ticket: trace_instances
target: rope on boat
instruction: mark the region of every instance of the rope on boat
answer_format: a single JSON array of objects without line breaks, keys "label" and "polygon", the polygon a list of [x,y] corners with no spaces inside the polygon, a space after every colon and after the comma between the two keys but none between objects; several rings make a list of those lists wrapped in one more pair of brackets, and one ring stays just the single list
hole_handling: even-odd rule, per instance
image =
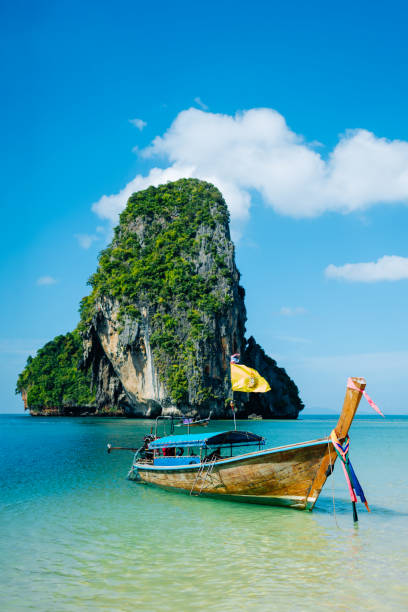
[{"label": "rope on boat", "polygon": [[134,480],[138,480],[139,478],[138,474],[137,461],[138,458],[140,453],[140,449],[138,449],[135,454],[132,461],[132,465],[128,473],[127,478],[127,479]]},{"label": "rope on boat", "polygon": [[330,467],[330,472],[332,476],[332,494],[333,510],[333,514],[336,526],[339,530],[342,530],[337,520],[335,501],[335,479],[334,466],[334,462],[332,462],[330,446],[331,442],[329,437],[327,441],[328,443],[328,448]]},{"label": "rope on boat", "polygon": [[[332,443],[337,455],[341,462],[346,481],[349,491],[352,504],[354,522],[358,522],[358,517],[356,508],[357,496],[360,497],[361,502],[365,503],[368,513],[370,510],[365,495],[352,466],[349,457],[350,439],[347,434],[343,445],[339,442],[335,428],[331,433],[328,439],[329,453],[329,457],[331,473],[333,473],[333,468],[331,460],[330,446],[330,442]],[[348,378],[347,384],[347,388],[358,392],[362,394],[373,409],[384,418],[384,415],[372,399],[364,390],[357,387],[352,378]],[[337,527],[340,527],[337,523],[335,506],[334,491],[334,476],[333,479],[333,505],[334,515]]]},{"label": "rope on boat", "polygon": [[362,394],[365,398],[371,407],[381,416],[385,418],[384,415],[365,390],[358,388],[354,383],[352,379],[353,378],[348,378],[347,384],[347,388],[349,388],[358,392]]},{"label": "rope on boat", "polygon": [[353,518],[354,522],[358,522],[358,517],[356,508],[357,496],[361,498],[360,499],[365,505],[369,513],[370,511],[369,507],[362,488],[358,480],[351,463],[349,457],[350,439],[348,435],[347,435],[343,446],[339,441],[335,430],[333,430],[330,435],[330,439],[337,454],[341,462],[347,485],[349,490],[353,511]]}]

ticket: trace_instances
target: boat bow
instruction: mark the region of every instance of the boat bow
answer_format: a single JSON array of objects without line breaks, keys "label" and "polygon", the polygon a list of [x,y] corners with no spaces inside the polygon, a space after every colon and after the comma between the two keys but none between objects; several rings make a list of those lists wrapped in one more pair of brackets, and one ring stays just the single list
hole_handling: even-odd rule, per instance
[{"label": "boat bow", "polygon": [[[365,378],[352,378],[353,387],[347,385],[342,411],[334,431],[340,443],[346,438],[352,423],[366,385]],[[328,477],[332,472],[337,456],[330,438],[327,439],[327,448],[313,482],[308,493],[306,505],[309,510],[312,510]]]}]

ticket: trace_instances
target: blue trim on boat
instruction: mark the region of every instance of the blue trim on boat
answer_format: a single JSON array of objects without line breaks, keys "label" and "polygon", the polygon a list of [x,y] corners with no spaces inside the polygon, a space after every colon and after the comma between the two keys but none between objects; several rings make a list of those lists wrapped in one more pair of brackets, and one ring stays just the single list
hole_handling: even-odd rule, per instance
[{"label": "blue trim on boat", "polygon": [[178,435],[171,435],[163,437],[153,441],[149,445],[149,449],[160,448],[164,446],[169,447],[188,447],[192,446],[197,447],[202,447],[206,446],[207,440],[214,436],[225,433],[223,430],[209,434],[207,431],[206,433]]},{"label": "blue trim on boat", "polygon": [[150,442],[149,449],[153,449],[165,447],[196,447],[217,446],[221,447],[225,446],[236,445],[265,445],[265,438],[254,433],[243,431],[231,430],[197,434],[173,435],[162,437]]},{"label": "blue trim on boat", "polygon": [[[255,451],[252,453],[247,453],[233,457],[222,459],[216,462],[216,465],[225,465],[248,458],[262,456],[268,454],[272,454],[300,448],[304,448],[321,445],[327,445],[329,441],[328,439],[324,439],[316,441],[294,444],[294,445],[278,447],[259,451]],[[177,471],[195,469],[202,464],[198,463],[194,465],[188,465],[188,464],[173,466],[158,466],[136,463],[135,465],[139,470],[156,471],[164,470],[167,471]],[[185,457],[186,461],[189,457]]]},{"label": "blue trim on boat", "polygon": [[156,457],[154,460],[154,465],[157,466],[165,467],[169,466],[174,467],[183,466],[193,464],[200,464],[200,458],[197,456],[191,456],[189,457]]}]

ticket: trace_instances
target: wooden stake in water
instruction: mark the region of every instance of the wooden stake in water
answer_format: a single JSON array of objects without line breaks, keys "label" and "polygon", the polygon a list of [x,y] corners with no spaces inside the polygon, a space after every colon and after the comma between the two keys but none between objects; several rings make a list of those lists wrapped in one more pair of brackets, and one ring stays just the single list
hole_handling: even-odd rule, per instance
[{"label": "wooden stake in water", "polygon": [[353,517],[353,519],[354,523],[358,522],[358,516],[356,506],[356,502],[352,501]]}]

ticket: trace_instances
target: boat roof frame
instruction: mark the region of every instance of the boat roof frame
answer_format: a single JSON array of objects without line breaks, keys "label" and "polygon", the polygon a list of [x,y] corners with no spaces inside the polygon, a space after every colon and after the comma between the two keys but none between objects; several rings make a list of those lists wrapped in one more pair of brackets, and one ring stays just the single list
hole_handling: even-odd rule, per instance
[{"label": "boat roof frame", "polygon": [[225,431],[209,432],[198,434],[172,435],[163,437],[152,441],[149,445],[149,449],[169,448],[176,447],[184,448],[189,447],[220,447],[265,445],[265,438],[251,432],[233,430]]},{"label": "boat roof frame", "polygon": [[[190,418],[194,419],[193,416],[180,415],[176,415],[170,414],[172,415],[160,415],[156,417],[155,422],[155,436],[157,439],[157,433],[159,422],[159,420],[170,420],[171,425],[170,428],[172,434],[174,431],[174,420],[183,421]],[[190,428],[193,423],[187,423],[185,425],[188,429],[188,433]],[[209,422],[212,412],[211,410],[208,419]],[[199,422],[208,420],[206,419],[202,419]],[[164,424],[164,431],[165,429],[165,422]],[[181,425],[177,425],[178,427]]]}]

